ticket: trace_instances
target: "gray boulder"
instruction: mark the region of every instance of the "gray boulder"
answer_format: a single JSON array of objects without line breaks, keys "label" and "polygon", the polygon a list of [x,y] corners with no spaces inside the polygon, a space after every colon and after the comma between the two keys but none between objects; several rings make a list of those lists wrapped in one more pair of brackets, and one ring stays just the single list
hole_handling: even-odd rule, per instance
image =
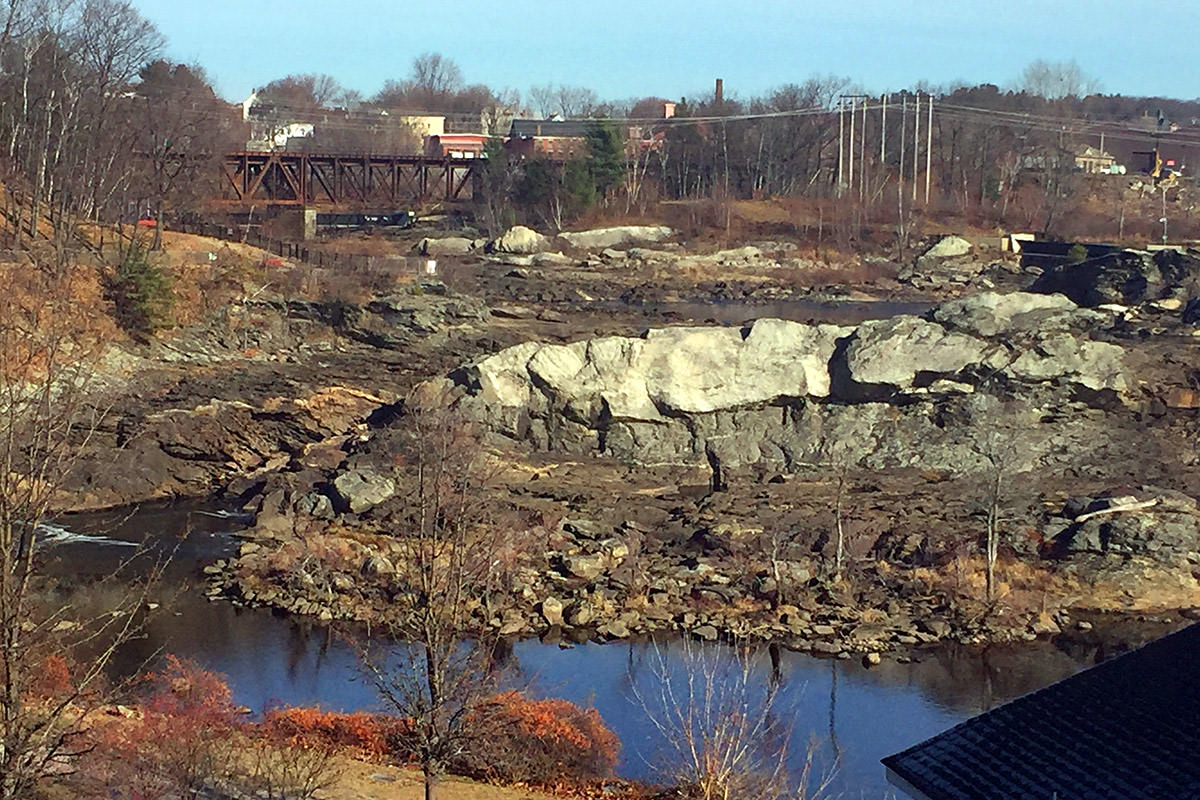
[{"label": "gray boulder", "polygon": [[950,235],[944,237],[934,244],[922,254],[921,259],[940,259],[964,256],[972,250],[972,246],[970,242],[958,236]]},{"label": "gray boulder", "polygon": [[898,279],[918,285],[928,286],[969,283],[983,271],[984,264],[975,259],[966,258],[972,249],[971,244],[961,237],[947,236],[935,243],[910,264],[903,267],[898,274]]},{"label": "gray boulder", "polygon": [[547,624],[551,626],[559,626],[563,625],[563,617],[564,605],[561,601],[554,597],[548,597],[541,602],[541,613]]},{"label": "gray boulder", "polygon": [[561,232],[558,238],[572,247],[580,249],[596,250],[625,247],[633,245],[658,243],[674,237],[674,231],[666,226],[619,226],[576,232]]},{"label": "gray boulder", "polygon": [[499,253],[527,255],[542,252],[549,249],[551,239],[527,227],[518,225],[511,228],[491,243],[490,250]]},{"label": "gray boulder", "polygon": [[1193,250],[1187,251],[1169,249],[1157,251],[1121,250],[1075,263],[1059,264],[1045,270],[1032,286],[1032,291],[1049,293],[1054,292],[1065,294],[1081,306],[1093,307],[1107,304],[1132,305],[1155,300],[1177,292],[1180,297],[1195,297],[1200,289],[1200,254]]},{"label": "gray boulder", "polygon": [[1041,337],[1035,347],[1023,351],[1005,368],[1005,372],[1023,381],[1045,381],[1064,379],[1094,391],[1110,390],[1123,395],[1131,388],[1131,380],[1124,362],[1124,351],[1119,345],[1080,339],[1064,332]]},{"label": "gray boulder", "polygon": [[1108,319],[1106,315],[1081,309],[1065,295],[1057,294],[979,292],[943,303],[931,312],[933,320],[949,329],[980,337],[989,338],[1004,334],[1091,327]]},{"label": "gray boulder", "polygon": [[418,252],[423,255],[433,256],[452,255],[465,255],[477,248],[474,240],[461,237],[454,237],[432,238],[428,237],[421,240],[418,245]]},{"label": "gray boulder", "polygon": [[340,474],[334,480],[333,484],[339,498],[352,513],[359,514],[393,497],[397,491],[394,480],[389,476],[371,469],[357,469]]},{"label": "gray boulder", "polygon": [[1062,513],[1065,517],[1051,517],[1043,527],[1045,538],[1052,543],[1053,551],[1061,557],[1084,554],[1103,554],[1151,558],[1166,563],[1173,563],[1200,553],[1200,512],[1195,499],[1177,492],[1151,487],[1143,487],[1132,495],[1120,494],[1109,497],[1076,497],[1068,500]]},{"label": "gray boulder", "polygon": [[564,557],[563,561],[565,569],[569,575],[580,578],[586,581],[593,581],[603,573],[607,567],[607,558],[602,554],[572,554]]},{"label": "gray boulder", "polygon": [[998,365],[999,350],[997,346],[971,336],[949,331],[940,325],[912,316],[898,316],[885,320],[869,321],[860,325],[845,351],[846,382],[837,388],[837,395],[852,400],[883,391],[901,391],[914,388],[919,377],[928,383],[935,377],[955,376],[971,366]]}]

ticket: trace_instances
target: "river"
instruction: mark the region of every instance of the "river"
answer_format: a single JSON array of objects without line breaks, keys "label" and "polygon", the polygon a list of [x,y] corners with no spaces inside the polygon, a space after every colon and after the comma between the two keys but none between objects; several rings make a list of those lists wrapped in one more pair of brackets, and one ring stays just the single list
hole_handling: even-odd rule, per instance
[{"label": "river", "polygon": [[[136,542],[149,541],[151,553],[174,553],[174,561],[161,590],[162,607],[149,621],[146,636],[126,647],[115,670],[127,673],[168,652],[225,675],[237,702],[257,712],[273,703],[323,706],[333,710],[381,710],[372,687],[360,675],[352,646],[320,625],[261,609],[244,609],[207,601],[197,587],[202,564],[231,553],[237,545],[236,532],[246,521],[210,505],[149,506],[119,514],[93,514],[64,518],[42,553],[48,569],[62,577],[105,574],[127,557]],[[1075,673],[1104,654],[1095,648],[1043,641],[1017,648],[971,649],[947,646],[925,652],[917,662],[903,664],[890,660],[869,669],[852,660],[823,659],[783,650],[773,670],[765,648],[751,655],[753,666],[748,695],[760,698],[769,684],[779,687],[771,712],[790,732],[794,768],[798,768],[807,742],[815,740],[819,763],[838,766],[833,790],[846,797],[883,797],[890,791],[878,759],[918,742],[986,709]],[[618,770],[623,777],[648,780],[663,777],[656,767],[672,760],[646,711],[664,673],[676,680],[698,666],[733,658],[729,647],[692,645],[675,638],[655,643],[647,641],[566,646],[529,641],[514,643],[509,664],[514,680],[537,694],[593,704],[624,743]]]}]

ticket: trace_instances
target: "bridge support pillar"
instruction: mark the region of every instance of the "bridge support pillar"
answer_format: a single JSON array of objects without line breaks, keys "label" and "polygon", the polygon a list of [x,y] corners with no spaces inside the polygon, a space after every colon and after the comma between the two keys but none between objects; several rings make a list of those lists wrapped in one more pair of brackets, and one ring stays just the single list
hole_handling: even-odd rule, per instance
[{"label": "bridge support pillar", "polygon": [[277,218],[282,229],[280,232],[289,239],[308,241],[316,238],[317,232],[317,212],[315,208],[295,208],[280,211]]}]

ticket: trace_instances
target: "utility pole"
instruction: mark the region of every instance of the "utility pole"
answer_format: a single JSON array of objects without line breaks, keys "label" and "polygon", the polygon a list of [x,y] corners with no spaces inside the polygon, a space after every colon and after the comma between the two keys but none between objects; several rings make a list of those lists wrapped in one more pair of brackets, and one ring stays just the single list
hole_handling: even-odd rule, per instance
[{"label": "utility pole", "polygon": [[919,126],[920,120],[920,92],[917,90],[915,99],[914,122],[914,149],[913,153],[912,188],[912,202],[915,204],[918,198],[917,191],[917,178],[919,170],[919,163],[918,159],[920,140]]},{"label": "utility pole", "polygon": [[932,94],[928,98],[927,144],[926,153],[925,195],[925,202],[927,206],[930,199],[930,191],[932,140],[933,101]]},{"label": "utility pole", "polygon": [[839,124],[838,153],[837,188],[837,195],[841,198],[844,179],[844,159],[843,155],[844,137],[844,100],[839,98],[838,112]]},{"label": "utility pole", "polygon": [[855,116],[857,109],[857,96],[851,96],[849,139],[849,167],[848,174],[850,191],[852,192],[854,187],[854,162],[855,140]]},{"label": "utility pole", "polygon": [[902,97],[902,111],[900,121],[900,149],[898,165],[897,199],[898,203],[898,215],[897,219],[899,259],[903,262],[906,236],[904,213],[904,186],[903,182],[905,159],[906,112],[907,108],[907,93]]},{"label": "utility pole", "polygon": [[900,149],[898,165],[898,171],[900,186],[898,193],[901,203],[901,210],[902,212],[903,186],[904,169],[905,163],[906,132],[907,94],[902,97],[902,111],[900,121]]},{"label": "utility pole", "polygon": [[889,95],[885,93],[882,97],[881,102],[881,136],[880,163],[882,167],[886,162],[886,112],[889,99]]},{"label": "utility pole", "polygon": [[859,188],[860,202],[864,202],[867,198],[868,186],[868,178],[867,163],[865,159],[867,135],[867,120],[868,100],[864,96],[862,110],[862,121],[860,159],[860,181]]}]

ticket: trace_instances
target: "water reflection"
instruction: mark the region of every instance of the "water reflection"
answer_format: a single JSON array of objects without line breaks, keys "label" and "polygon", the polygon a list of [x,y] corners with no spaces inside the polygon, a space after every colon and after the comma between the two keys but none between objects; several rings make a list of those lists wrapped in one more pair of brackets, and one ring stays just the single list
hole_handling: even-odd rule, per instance
[{"label": "water reflection", "polygon": [[[841,763],[836,787],[850,796],[881,796],[887,789],[878,759],[937,733],[967,717],[1077,671],[1082,664],[1053,646],[1010,651],[994,649],[985,653],[948,649],[912,665],[887,662],[868,671],[852,661],[822,660],[784,650],[764,648],[755,655],[754,687],[774,687],[779,695],[772,711],[789,720],[795,749],[792,766],[799,770],[806,741],[820,741],[819,757],[826,763]],[[258,610],[236,610],[226,604],[209,603],[192,594],[183,596],[168,614],[153,619],[146,639],[135,644],[124,663],[132,667],[154,651],[175,653],[227,675],[237,702],[258,711],[274,703],[323,706],[335,710],[383,710],[369,681],[361,675],[353,648],[324,627]],[[657,679],[655,659],[661,657],[668,670],[683,671],[689,662],[681,641],[562,646],[527,641],[514,644],[505,666],[538,694],[594,705],[625,744],[618,770],[628,778],[655,779],[664,744],[636,697],[651,694]],[[703,647],[726,657],[729,651],[713,646]]]},{"label": "water reflection", "polygon": [[[918,664],[889,661],[868,670],[855,661],[824,660],[770,646],[754,651],[750,692],[778,696],[772,708],[795,743],[791,766],[799,770],[808,740],[819,741],[818,761],[840,766],[834,789],[849,797],[881,797],[889,791],[877,759],[915,743],[994,705],[1061,679],[1110,654],[1098,644],[1063,642],[1058,646],[1048,643],[976,651],[951,646],[924,654]],[[145,635],[125,648],[115,668],[126,673],[167,652],[227,675],[236,702],[259,712],[272,704],[319,705],[335,710],[383,710],[370,682],[360,672],[354,647],[325,626],[260,609],[243,609],[206,601],[198,589],[201,563],[231,551],[230,522],[183,508],[153,508],[132,519],[95,523],[105,536],[130,541],[153,531],[181,552],[170,579],[160,591],[163,608],[149,620]],[[536,693],[594,705],[625,744],[618,771],[629,778],[655,779],[665,744],[637,698],[653,695],[659,671],[681,676],[692,666],[689,647],[677,639],[594,645],[544,644],[534,641],[512,643],[510,652],[501,653],[507,669]],[[64,575],[77,571],[103,575],[106,562],[121,560],[124,548],[83,540],[53,547],[53,564]],[[727,647],[697,646],[705,657],[730,658]],[[86,530],[93,520],[81,518],[65,522],[69,530]],[[180,545],[177,533],[181,524],[192,532]]]}]

